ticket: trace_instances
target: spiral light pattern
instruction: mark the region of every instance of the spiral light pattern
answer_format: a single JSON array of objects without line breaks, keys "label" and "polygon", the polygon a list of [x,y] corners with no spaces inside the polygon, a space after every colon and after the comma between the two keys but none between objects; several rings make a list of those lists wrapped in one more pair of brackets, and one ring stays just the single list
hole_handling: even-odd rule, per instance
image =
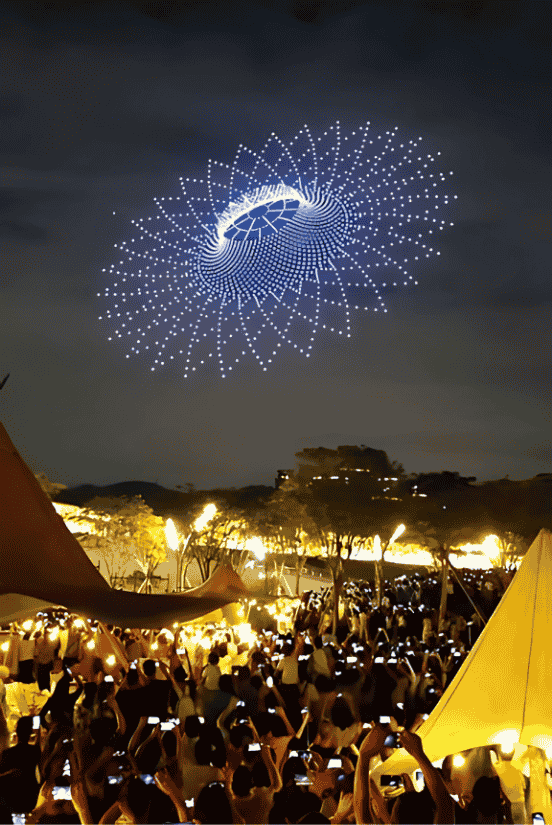
[{"label": "spiral light pattern", "polygon": [[323,328],[351,338],[351,309],[367,311],[365,289],[372,291],[376,310],[387,311],[380,291],[401,279],[404,285],[414,282],[408,264],[434,253],[433,235],[451,223],[441,216],[452,197],[443,185],[449,177],[434,168],[435,157],[418,155],[419,138],[401,144],[397,129],[373,137],[369,124],[344,135],[338,122],[315,140],[306,125],[287,145],[273,133],[258,153],[240,144],[232,165],[209,161],[206,180],[180,178],[182,195],[155,199],[157,214],[134,221],[135,237],[116,245],[122,258],[104,271],[109,282],[102,293],[108,308],[100,319],[116,325],[113,337],[130,342],[126,356],[145,354],[152,371],[182,357],[185,376],[216,363],[224,378],[248,352],[265,371],[286,343],[309,358],[317,330]]}]

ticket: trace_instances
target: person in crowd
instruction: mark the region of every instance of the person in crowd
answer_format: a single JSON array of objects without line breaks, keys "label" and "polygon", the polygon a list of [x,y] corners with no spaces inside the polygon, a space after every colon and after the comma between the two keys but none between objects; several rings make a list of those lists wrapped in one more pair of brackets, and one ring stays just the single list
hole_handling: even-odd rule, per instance
[{"label": "person in crowd", "polygon": [[[33,733],[32,715],[21,716],[10,748],[10,720],[21,714],[0,684],[0,706],[5,704],[8,715],[0,713],[0,821],[10,821],[12,814],[26,812],[28,822],[193,822],[199,823],[370,822],[523,822],[528,817],[523,772],[500,752],[465,755],[469,776],[462,788],[448,758],[440,769],[428,762],[415,729],[447,690],[475,639],[471,604],[456,605],[452,593],[447,625],[436,626],[440,587],[434,576],[419,576],[383,583],[383,609],[374,606],[370,584],[349,581],[343,588],[345,615],[332,632],[330,592],[304,594],[291,631],[257,633],[257,643],[237,648],[231,632],[208,625],[174,631],[162,627],[152,632],[100,624],[51,609],[38,633],[34,660],[42,687],[39,730]],[[425,790],[415,790],[412,775],[403,775],[400,791],[392,795],[369,775],[376,759],[387,759],[389,726],[377,720],[386,715],[402,729],[399,740],[417,762]],[[18,670],[27,679],[25,632],[13,627],[19,648],[0,675],[9,688]],[[67,622],[66,649],[58,650],[59,629]],[[71,799],[60,799],[60,788],[71,787]],[[476,595],[479,575],[467,575]],[[486,594],[495,604],[498,585]],[[57,643],[48,651],[43,639]],[[110,656],[117,650],[116,667]]]}]

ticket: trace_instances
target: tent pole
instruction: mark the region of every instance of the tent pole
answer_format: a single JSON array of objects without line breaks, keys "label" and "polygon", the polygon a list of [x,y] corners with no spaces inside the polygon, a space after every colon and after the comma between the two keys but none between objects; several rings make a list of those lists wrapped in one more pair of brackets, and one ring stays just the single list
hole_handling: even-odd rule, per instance
[{"label": "tent pole", "polygon": [[456,570],[452,563],[448,559],[448,564],[459,585],[460,585],[466,596],[477,614],[482,621],[486,626],[487,620],[480,610],[475,604],[470,596],[467,591],[458,575]]}]

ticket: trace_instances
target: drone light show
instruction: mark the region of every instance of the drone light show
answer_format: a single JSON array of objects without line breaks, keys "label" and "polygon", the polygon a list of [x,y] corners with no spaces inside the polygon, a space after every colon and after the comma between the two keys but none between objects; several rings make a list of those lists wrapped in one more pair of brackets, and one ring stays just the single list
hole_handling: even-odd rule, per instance
[{"label": "drone light show", "polygon": [[412,285],[424,259],[441,253],[434,248],[439,232],[451,224],[446,213],[452,196],[448,184],[450,174],[436,168],[436,158],[420,150],[421,139],[401,140],[397,127],[378,136],[366,125],[344,134],[338,122],[317,137],[306,126],[287,144],[273,132],[259,152],[240,145],[231,164],[209,160],[205,179],[180,177],[180,190],[172,197],[155,198],[155,214],[133,221],[133,238],[116,244],[119,260],[103,271],[108,282],[102,294],[107,309],[99,319],[109,324],[109,340],[123,340],[127,357],[143,357],[152,371],[180,361],[185,377],[214,367],[225,377],[247,358],[255,360],[260,370],[266,371],[286,346],[310,358],[319,329],[350,338],[354,331],[354,312],[386,311],[383,294],[386,288]]}]

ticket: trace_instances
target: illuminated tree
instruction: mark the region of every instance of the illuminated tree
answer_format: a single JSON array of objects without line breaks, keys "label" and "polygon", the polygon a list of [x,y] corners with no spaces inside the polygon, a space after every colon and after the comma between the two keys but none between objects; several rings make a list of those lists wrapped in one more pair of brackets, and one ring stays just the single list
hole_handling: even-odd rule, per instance
[{"label": "illuminated tree", "polygon": [[186,546],[184,557],[186,564],[183,574],[184,578],[190,564],[195,562],[202,582],[206,581],[219,566],[226,564],[232,566],[234,570],[239,571],[249,553],[245,545],[248,538],[252,536],[250,521],[242,511],[224,507],[219,502],[216,512],[202,524],[196,526]]},{"label": "illuminated tree", "polygon": [[259,532],[272,547],[275,553],[290,556],[295,570],[295,594],[299,596],[300,577],[308,558],[319,554],[319,549],[316,543],[316,530],[314,522],[307,512],[307,504],[302,493],[302,488],[296,479],[290,478],[284,482],[272,496],[264,510],[257,515],[257,528]]},{"label": "illuminated tree", "polygon": [[121,563],[131,559],[135,561],[144,574],[144,581],[139,590],[150,588],[152,575],[159,564],[166,560],[166,542],[164,530],[164,520],[154,514],[153,510],[138,496],[132,499],[95,497],[86,508],[80,508],[78,513],[68,517],[69,521],[84,523],[92,527],[92,534],[77,535],[84,549],[93,549],[100,554],[106,565],[111,582]]},{"label": "illuminated tree", "polygon": [[408,526],[407,532],[402,536],[403,541],[414,541],[424,547],[431,553],[436,567],[441,569],[441,584],[440,621],[446,616],[448,592],[447,592],[449,556],[451,551],[462,555],[461,545],[480,538],[485,524],[483,510],[478,499],[478,488],[467,485],[438,496],[414,497],[405,500],[404,508],[406,515],[405,522]]}]

